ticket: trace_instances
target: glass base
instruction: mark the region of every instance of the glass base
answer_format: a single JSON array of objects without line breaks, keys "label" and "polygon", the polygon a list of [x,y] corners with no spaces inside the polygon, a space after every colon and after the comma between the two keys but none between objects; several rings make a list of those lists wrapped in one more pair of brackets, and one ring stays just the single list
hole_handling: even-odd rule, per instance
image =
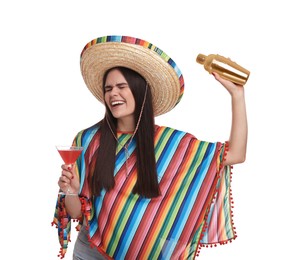
[{"label": "glass base", "polygon": [[64,195],[67,196],[65,195],[70,196],[76,196],[79,194],[74,193],[70,193],[69,191],[68,193],[62,192],[57,193],[60,195]]},{"label": "glass base", "polygon": [[64,195],[67,196],[65,195],[70,196],[76,196],[79,194],[71,192],[69,188],[67,191],[68,192],[64,192],[61,190],[59,190],[58,194],[60,195]]}]

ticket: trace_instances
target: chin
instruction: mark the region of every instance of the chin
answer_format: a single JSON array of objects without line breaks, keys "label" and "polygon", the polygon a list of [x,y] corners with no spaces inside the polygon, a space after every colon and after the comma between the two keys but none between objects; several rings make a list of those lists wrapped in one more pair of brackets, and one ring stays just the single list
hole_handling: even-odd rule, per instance
[{"label": "chin", "polygon": [[113,117],[117,119],[118,119],[124,116],[125,115],[123,115],[120,113],[118,113],[114,112],[113,114],[112,112]]}]

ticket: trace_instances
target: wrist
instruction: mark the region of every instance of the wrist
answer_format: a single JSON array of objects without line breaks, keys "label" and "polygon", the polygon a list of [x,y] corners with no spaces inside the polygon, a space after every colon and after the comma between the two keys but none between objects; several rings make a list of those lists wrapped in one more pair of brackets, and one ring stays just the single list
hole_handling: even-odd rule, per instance
[{"label": "wrist", "polygon": [[232,99],[237,99],[241,100],[239,99],[244,99],[244,87],[240,87],[242,86],[238,87],[231,92],[230,93]]}]

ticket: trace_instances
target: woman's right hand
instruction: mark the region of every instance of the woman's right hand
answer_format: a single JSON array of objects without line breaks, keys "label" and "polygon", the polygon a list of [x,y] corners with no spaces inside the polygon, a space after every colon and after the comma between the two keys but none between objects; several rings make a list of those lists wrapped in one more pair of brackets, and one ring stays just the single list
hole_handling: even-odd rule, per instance
[{"label": "woman's right hand", "polygon": [[74,168],[72,164],[64,164],[61,166],[62,170],[61,175],[58,181],[58,185],[59,185],[61,191],[65,193],[65,194],[70,193],[78,194],[79,190],[80,182],[79,184],[79,179]]}]

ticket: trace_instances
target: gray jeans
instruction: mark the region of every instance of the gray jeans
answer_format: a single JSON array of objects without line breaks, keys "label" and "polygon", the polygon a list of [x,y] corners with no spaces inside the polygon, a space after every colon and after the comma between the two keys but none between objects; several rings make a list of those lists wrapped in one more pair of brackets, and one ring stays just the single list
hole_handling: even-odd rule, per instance
[{"label": "gray jeans", "polygon": [[87,237],[88,232],[85,227],[84,225],[83,225],[80,230],[75,243],[73,253],[73,260],[106,260],[107,258],[102,255],[97,249],[96,247],[92,248],[91,249],[90,244],[88,240],[88,235]]}]

